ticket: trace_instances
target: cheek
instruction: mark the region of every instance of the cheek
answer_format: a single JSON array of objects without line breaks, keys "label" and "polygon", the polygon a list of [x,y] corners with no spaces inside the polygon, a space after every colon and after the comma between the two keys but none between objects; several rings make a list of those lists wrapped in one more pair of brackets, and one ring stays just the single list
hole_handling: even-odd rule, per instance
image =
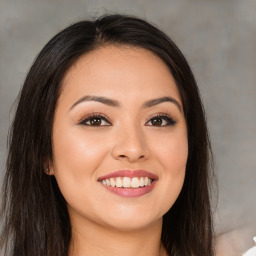
[{"label": "cheek", "polygon": [[158,202],[160,208],[161,204],[163,208],[163,214],[167,212],[172,206],[175,202],[178,197],[183,186],[185,175],[188,153],[188,147],[187,136],[184,134],[176,134],[175,136],[171,136],[167,139],[160,140],[158,146],[155,151],[158,156],[160,167],[163,170],[160,178],[162,179],[161,186],[159,189],[159,198]]},{"label": "cheek", "polygon": [[80,170],[84,172],[89,172],[93,171],[93,166],[98,164],[104,153],[105,149],[103,144],[96,140],[95,136],[90,136],[81,130],[83,129],[79,129],[74,128],[73,131],[67,131],[67,133],[63,127],[63,131],[58,131],[54,134],[53,139],[54,143],[53,147],[54,159],[55,168],[60,169],[59,167],[70,170],[74,174]]},{"label": "cheek", "polygon": [[[53,135],[53,171],[57,181],[60,189],[66,199],[66,192],[74,194],[78,193],[78,189],[81,188],[85,189],[90,187],[95,178],[95,171],[102,161],[104,157],[106,152],[106,148],[103,144],[96,141],[94,136],[89,136],[84,133],[82,129],[76,127],[71,130],[65,129],[65,125],[60,129],[55,129],[55,133]],[[72,195],[68,195],[69,198]]]},{"label": "cheek", "polygon": [[158,140],[155,147],[155,154],[157,154],[160,161],[166,171],[171,173],[174,175],[179,175],[180,173],[186,166],[188,154],[188,145],[187,136],[185,132],[184,133],[180,132],[181,133],[176,133],[161,139],[158,138]]},{"label": "cheek", "polygon": [[86,196],[94,189],[93,185],[96,181],[95,175],[95,171],[101,163],[105,155],[106,149],[103,144],[95,140],[95,136],[86,136],[82,129],[67,130],[64,125],[63,128],[56,131],[53,135],[53,169],[59,188],[69,207],[76,209],[80,209],[80,205],[91,205],[90,197]]}]

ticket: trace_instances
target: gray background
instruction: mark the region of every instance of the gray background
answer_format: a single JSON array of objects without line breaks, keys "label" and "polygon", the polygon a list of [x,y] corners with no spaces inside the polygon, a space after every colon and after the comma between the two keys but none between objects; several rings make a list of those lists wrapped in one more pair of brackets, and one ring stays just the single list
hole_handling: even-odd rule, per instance
[{"label": "gray background", "polygon": [[[1,175],[3,174],[6,155],[6,141],[7,133],[13,113],[10,109],[20,89],[25,76],[36,55],[50,38],[69,24],[85,18],[97,16],[103,13],[113,13],[117,12],[137,15],[152,22],[165,31],[179,46],[187,58],[194,72],[200,88],[205,105],[216,162],[216,172],[218,177],[219,195],[217,208],[214,213],[216,233],[219,235],[228,232],[225,236],[220,236],[220,241],[228,241],[232,248],[236,247],[241,251],[252,245],[251,241],[252,235],[256,235],[256,205],[255,201],[256,189],[256,113],[256,0],[215,0],[177,0],[161,1],[149,0],[125,1],[111,0],[105,1],[93,0],[63,1],[51,0],[40,1],[18,0],[0,0],[0,159]],[[224,255],[237,255],[229,253]]]}]

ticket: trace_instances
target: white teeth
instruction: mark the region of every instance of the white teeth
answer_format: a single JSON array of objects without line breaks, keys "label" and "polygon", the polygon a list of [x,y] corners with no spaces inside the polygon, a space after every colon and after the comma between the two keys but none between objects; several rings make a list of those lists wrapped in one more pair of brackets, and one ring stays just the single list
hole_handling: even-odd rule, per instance
[{"label": "white teeth", "polygon": [[122,187],[123,183],[122,185],[122,181],[120,177],[119,176],[116,180],[116,187]]},{"label": "white teeth", "polygon": [[115,187],[116,183],[114,179],[112,178],[110,178],[110,185],[113,187]]},{"label": "white teeth", "polygon": [[131,187],[134,188],[138,188],[139,186],[139,179],[137,177],[133,177],[135,178],[132,178]]},{"label": "white teeth", "polygon": [[145,185],[144,180],[144,178],[142,176],[139,181],[139,186],[142,187]]},{"label": "white teeth", "polygon": [[153,180],[147,177],[135,177],[131,178],[127,177],[115,177],[117,178],[113,178],[102,180],[103,185],[107,185],[108,186],[122,188],[120,187],[127,188],[131,188],[129,187],[136,188],[152,185],[152,181]]},{"label": "white teeth", "polygon": [[131,186],[131,182],[129,177],[124,177],[123,180],[123,187],[130,187]]}]

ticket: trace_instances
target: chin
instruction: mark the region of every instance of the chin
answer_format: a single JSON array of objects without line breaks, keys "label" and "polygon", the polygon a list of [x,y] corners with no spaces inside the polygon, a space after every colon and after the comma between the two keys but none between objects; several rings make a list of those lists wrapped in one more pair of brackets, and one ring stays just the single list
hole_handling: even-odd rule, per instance
[{"label": "chin", "polygon": [[151,215],[144,214],[143,212],[138,212],[135,214],[131,214],[131,215],[126,213],[125,215],[112,215],[112,218],[107,218],[109,219],[105,220],[106,225],[115,229],[122,230],[134,230],[143,229],[155,224],[157,222],[162,220],[162,216],[158,217]]},{"label": "chin", "polygon": [[138,221],[129,221],[129,223],[128,224],[126,220],[125,222],[121,220],[122,221],[117,221],[114,223],[109,223],[109,227],[110,226],[114,229],[124,231],[133,231],[137,230],[144,229],[152,225],[153,224],[152,222]]}]

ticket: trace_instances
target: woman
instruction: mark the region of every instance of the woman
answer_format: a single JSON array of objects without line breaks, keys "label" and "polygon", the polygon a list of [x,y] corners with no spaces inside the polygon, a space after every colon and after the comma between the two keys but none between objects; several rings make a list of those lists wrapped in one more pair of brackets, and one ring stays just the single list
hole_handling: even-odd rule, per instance
[{"label": "woman", "polygon": [[209,194],[209,169],[208,165],[211,153],[203,109],[194,77],[184,57],[175,44],[163,33],[153,26],[138,18],[119,15],[103,16],[95,21],[81,21],[63,30],[49,41],[37,57],[26,78],[20,97],[11,132],[7,169],[3,190],[3,212],[5,219],[1,240],[2,247],[10,248],[10,255],[28,256],[41,255],[53,256],[108,255],[168,255],[173,256],[196,255],[209,256],[213,255],[212,237],[212,224]]}]

